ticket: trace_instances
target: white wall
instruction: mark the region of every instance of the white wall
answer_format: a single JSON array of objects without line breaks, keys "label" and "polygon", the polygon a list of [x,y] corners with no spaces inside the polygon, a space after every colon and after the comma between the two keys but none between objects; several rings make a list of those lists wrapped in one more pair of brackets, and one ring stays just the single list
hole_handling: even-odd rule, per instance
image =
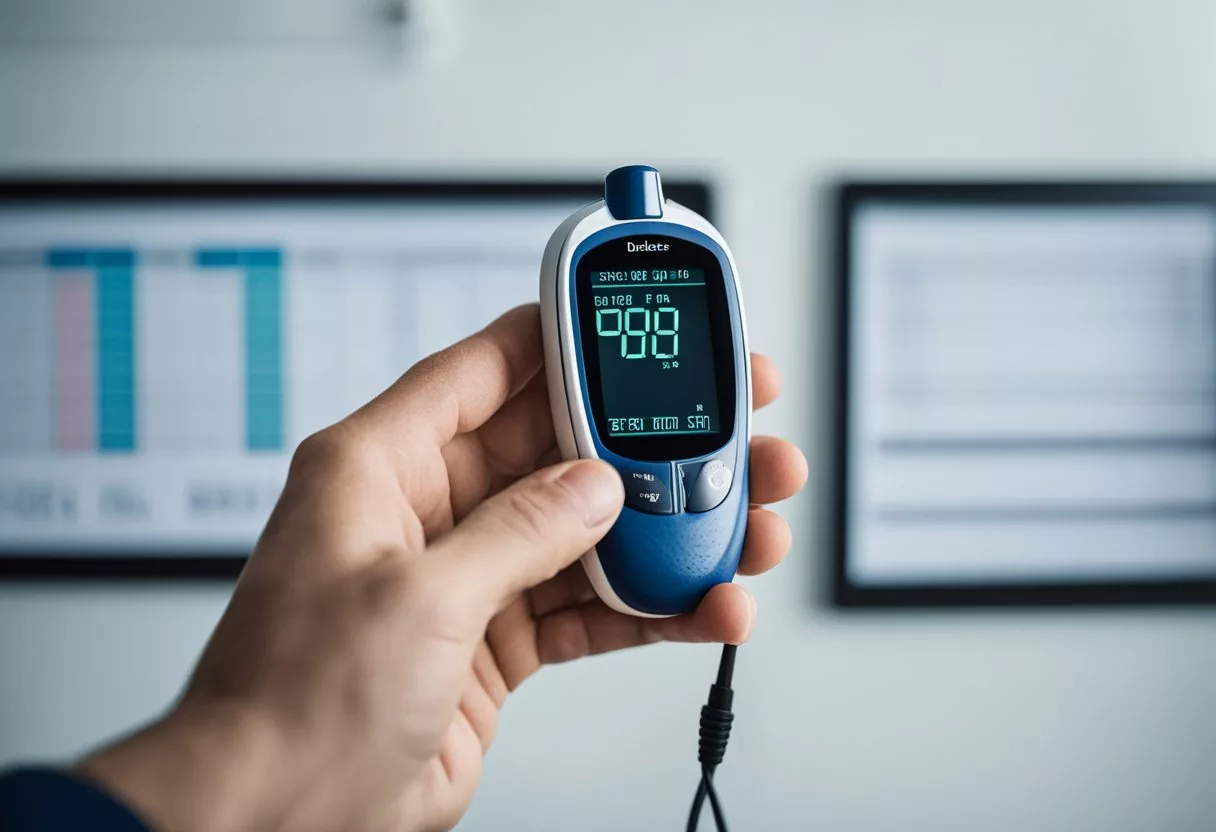
[{"label": "white wall", "polygon": [[[760,619],[753,643],[741,655],[736,738],[719,780],[739,828],[854,830],[1201,830],[1216,825],[1216,617],[1211,609],[839,614],[815,599],[827,553],[829,277],[824,258],[824,185],[846,173],[1216,176],[1216,5],[1207,0],[1048,0],[795,2],[450,0],[463,13],[459,52],[448,62],[411,72],[362,55],[217,46],[186,51],[9,50],[0,55],[0,167],[3,171],[316,172],[374,175],[522,173],[597,175],[613,164],[640,160],[709,176],[719,184],[719,217],[745,270],[754,341],[781,362],[789,385],[783,403],[759,417],[758,429],[793,436],[810,452],[810,492],[786,507],[798,540],[792,562],[778,575],[748,582],[760,600]],[[695,716],[717,657],[711,648],[665,646],[549,670],[510,701],[481,791],[462,830],[680,829],[694,783]],[[174,695],[225,600],[225,587],[6,587],[0,588],[0,761],[70,754],[157,711]]]}]

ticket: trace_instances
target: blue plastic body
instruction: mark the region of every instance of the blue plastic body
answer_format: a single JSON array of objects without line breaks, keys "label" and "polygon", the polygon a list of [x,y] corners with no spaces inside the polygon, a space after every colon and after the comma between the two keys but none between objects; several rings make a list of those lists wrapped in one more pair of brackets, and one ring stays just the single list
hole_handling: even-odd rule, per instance
[{"label": "blue plastic body", "polygon": [[[673,515],[648,514],[628,507],[596,548],[604,573],[619,598],[632,609],[649,614],[670,615],[691,612],[712,586],[733,580],[742,549],[749,506],[748,495],[749,380],[741,370],[748,362],[742,336],[742,313],[729,260],[718,243],[695,229],[666,223],[633,222],[600,230],[581,243],[572,257],[569,273],[571,297],[579,301],[575,278],[580,260],[588,251],[609,240],[641,234],[663,235],[685,239],[709,249],[719,260],[725,280],[730,317],[736,378],[734,431],[717,450],[704,456],[656,463],[635,461],[615,455],[602,444],[592,413],[585,414],[598,456],[620,468],[643,469],[671,468],[677,513]],[[682,512],[682,492],[675,463],[715,458],[729,460],[734,474],[729,494],[717,508],[703,513]],[[573,314],[574,342],[580,368],[583,360],[579,314]],[[589,408],[590,398],[585,373],[579,372],[584,407]]]}]

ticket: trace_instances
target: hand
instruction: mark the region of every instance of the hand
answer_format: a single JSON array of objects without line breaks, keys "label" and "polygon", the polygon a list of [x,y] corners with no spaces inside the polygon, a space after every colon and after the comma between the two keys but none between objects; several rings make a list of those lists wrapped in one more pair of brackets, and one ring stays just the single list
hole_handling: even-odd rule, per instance
[{"label": "hand", "polygon": [[[755,617],[754,600],[737,584],[717,585],[690,616],[644,620],[612,611],[596,598],[576,558],[602,538],[622,508],[620,477],[601,461],[559,462],[545,387],[539,313],[532,305],[508,313],[481,332],[417,365],[381,396],[342,422],[305,440],[296,452],[284,492],[180,703],[162,721],[84,761],[78,770],[126,800],[158,830],[433,830],[454,826],[471,799],[505,698],[542,665],[661,640],[742,643]],[[783,440],[757,436],[751,450],[751,497],[758,505],[791,497],[806,480],[806,464],[799,450]],[[781,516],[753,506],[739,573],[766,572],[790,549],[790,530]],[[780,381],[771,362],[753,358],[753,395],[757,407],[774,400]]]}]

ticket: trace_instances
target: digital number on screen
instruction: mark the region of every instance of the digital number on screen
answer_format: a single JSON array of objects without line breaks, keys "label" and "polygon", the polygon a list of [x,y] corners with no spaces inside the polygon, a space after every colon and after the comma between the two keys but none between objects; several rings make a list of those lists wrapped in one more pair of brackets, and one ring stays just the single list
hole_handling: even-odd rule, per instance
[{"label": "digital number on screen", "polygon": [[717,432],[720,428],[706,280],[704,269],[636,269],[590,272],[606,426],[610,436],[636,436]]}]

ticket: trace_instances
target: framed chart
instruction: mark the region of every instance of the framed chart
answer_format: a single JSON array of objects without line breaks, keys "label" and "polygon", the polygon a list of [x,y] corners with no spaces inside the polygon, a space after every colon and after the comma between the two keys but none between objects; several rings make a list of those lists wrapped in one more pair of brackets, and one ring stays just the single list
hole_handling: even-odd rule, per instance
[{"label": "framed chart", "polygon": [[868,183],[843,186],[839,201],[839,424],[836,601],[846,606],[1185,602],[1216,601],[1216,185],[1091,183],[951,184]]},{"label": "framed chart", "polygon": [[[385,388],[417,359],[470,333],[514,305],[536,300],[540,255],[551,231],[574,209],[602,195],[596,182],[314,182],[25,181],[0,183],[0,578],[134,578],[225,577],[237,574],[281,489],[292,451],[303,437],[333,422]],[[667,196],[705,214],[710,194],[704,184],[671,182]]]}]

